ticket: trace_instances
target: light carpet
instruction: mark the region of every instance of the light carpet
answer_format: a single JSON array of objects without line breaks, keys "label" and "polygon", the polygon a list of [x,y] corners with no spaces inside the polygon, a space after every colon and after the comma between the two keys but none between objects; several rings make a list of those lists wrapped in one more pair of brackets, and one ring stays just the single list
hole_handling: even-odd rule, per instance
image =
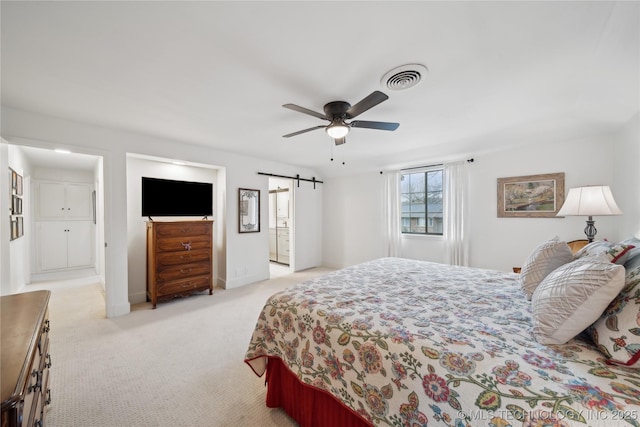
[{"label": "light carpet", "polygon": [[266,390],[263,378],[258,378],[243,361],[245,352],[259,313],[268,297],[272,294],[307,279],[327,273],[330,269],[316,268],[229,290],[216,289],[212,296],[204,293],[159,304],[154,311],[149,303],[133,306],[130,314],[107,320],[104,314],[104,295],[99,284],[53,289],[50,304],[52,364],[50,382],[52,401],[47,410],[46,425],[56,427],[90,426],[96,427],[171,426],[293,426],[297,425],[282,410],[265,407]]}]

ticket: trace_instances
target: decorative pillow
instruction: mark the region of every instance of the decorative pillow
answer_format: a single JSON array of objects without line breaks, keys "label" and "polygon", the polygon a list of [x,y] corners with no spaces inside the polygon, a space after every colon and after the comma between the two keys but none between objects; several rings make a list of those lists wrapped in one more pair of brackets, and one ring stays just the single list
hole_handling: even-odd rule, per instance
[{"label": "decorative pillow", "polygon": [[618,296],[612,301],[599,319],[589,329],[590,335],[600,351],[608,357],[611,364],[621,364],[640,368],[640,265],[634,269],[627,272],[625,279],[625,286]]},{"label": "decorative pillow", "polygon": [[626,239],[621,242],[621,244],[633,245],[635,247],[628,252],[628,256],[624,264],[628,271],[632,269],[634,265],[638,265],[640,262],[640,239],[636,238],[632,236],[632,237]]},{"label": "decorative pillow", "polygon": [[633,245],[609,242],[604,240],[602,241],[593,241],[581,249],[575,254],[575,259],[600,253],[604,253],[610,258],[610,262],[622,265],[627,261],[630,252],[634,247]]},{"label": "decorative pillow", "polygon": [[584,257],[559,267],[548,275],[533,292],[532,301],[533,333],[537,341],[543,344],[563,344],[578,334],[598,319],[607,306],[618,294],[625,284],[625,270],[623,266],[611,263],[605,254],[599,254],[589,257]]},{"label": "decorative pillow", "polygon": [[627,272],[627,274],[629,273],[640,266],[640,253],[635,256],[630,258],[625,262],[624,266]]},{"label": "decorative pillow", "polygon": [[526,295],[528,300],[531,300],[532,295],[536,288],[545,277],[551,272],[560,266],[573,261],[574,257],[568,245],[556,237],[538,245],[525,261],[521,269],[520,276],[520,284]]}]

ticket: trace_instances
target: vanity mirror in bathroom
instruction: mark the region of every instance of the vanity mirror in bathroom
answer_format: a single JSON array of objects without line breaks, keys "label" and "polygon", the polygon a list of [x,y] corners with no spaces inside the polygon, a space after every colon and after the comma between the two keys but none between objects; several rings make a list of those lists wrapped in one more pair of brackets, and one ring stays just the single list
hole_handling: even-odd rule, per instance
[{"label": "vanity mirror in bathroom", "polygon": [[260,232],[260,191],[258,190],[239,188],[239,233]]}]

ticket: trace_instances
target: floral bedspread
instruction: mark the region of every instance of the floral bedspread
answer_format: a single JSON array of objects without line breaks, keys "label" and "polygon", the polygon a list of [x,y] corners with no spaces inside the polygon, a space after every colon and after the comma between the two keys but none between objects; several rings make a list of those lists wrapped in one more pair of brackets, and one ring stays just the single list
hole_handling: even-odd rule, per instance
[{"label": "floral bedspread", "polygon": [[270,297],[259,317],[245,360],[259,376],[265,372],[266,356],[280,357],[303,382],[326,391],[374,425],[411,426],[640,426],[640,371],[607,365],[603,356],[587,338],[579,337],[563,345],[544,346],[535,342],[531,333],[530,303],[520,289],[517,274],[394,258],[384,258],[343,269],[298,285]]}]

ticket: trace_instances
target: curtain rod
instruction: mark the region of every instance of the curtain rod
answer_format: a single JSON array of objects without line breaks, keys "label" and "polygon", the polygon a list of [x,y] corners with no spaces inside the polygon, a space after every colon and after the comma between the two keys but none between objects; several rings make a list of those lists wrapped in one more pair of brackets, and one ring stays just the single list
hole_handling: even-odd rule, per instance
[{"label": "curtain rod", "polygon": [[[439,164],[435,164],[419,166],[414,167],[406,168],[401,169],[401,171],[406,171],[411,170],[428,168],[433,167],[442,166],[445,164],[443,163],[437,163]],[[469,164],[474,162],[474,158],[470,158],[466,160]]]},{"label": "curtain rod", "polygon": [[428,168],[432,167],[443,166],[443,163],[438,163],[440,164],[435,164],[419,166],[414,167],[406,168],[401,169],[401,171],[406,171],[411,170]]},{"label": "curtain rod", "polygon": [[260,175],[275,177],[284,178],[297,180],[297,187],[301,186],[300,185],[300,181],[302,181],[313,182],[314,188],[315,190],[316,186],[315,187],[316,183],[318,183],[322,184],[323,182],[324,181],[316,180],[314,176],[310,179],[302,178],[301,179],[299,174],[295,174],[297,175],[295,177],[268,173],[260,172],[257,173]]}]

